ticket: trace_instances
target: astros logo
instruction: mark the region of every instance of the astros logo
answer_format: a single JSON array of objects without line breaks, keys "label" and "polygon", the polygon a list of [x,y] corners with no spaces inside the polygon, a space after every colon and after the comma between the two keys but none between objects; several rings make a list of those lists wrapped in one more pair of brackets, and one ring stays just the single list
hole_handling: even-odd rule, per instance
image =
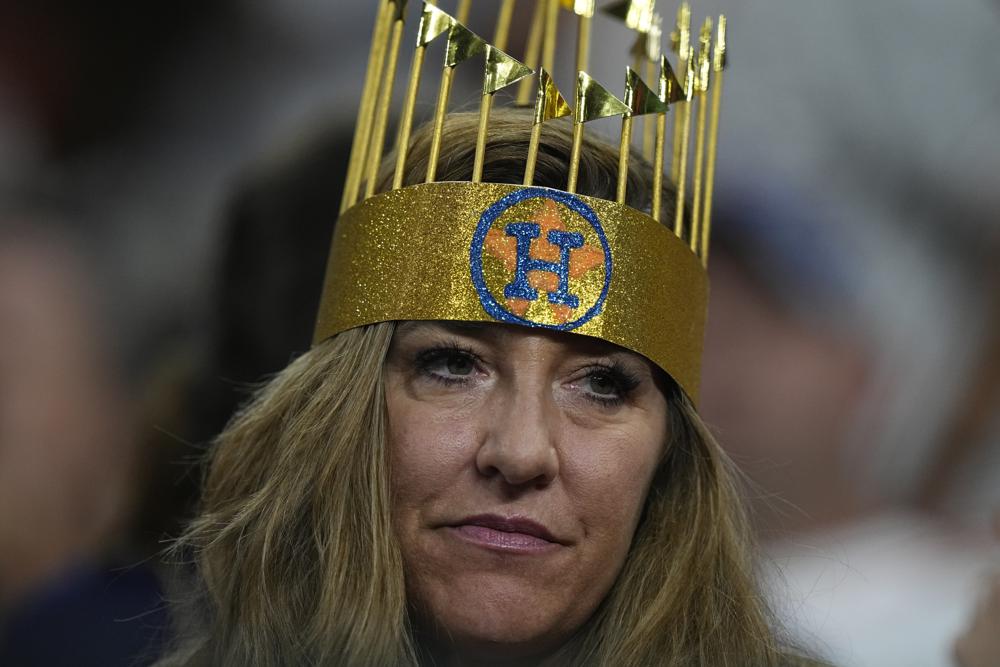
[{"label": "astros logo", "polygon": [[603,228],[595,212],[578,197],[564,192],[540,188],[525,188],[509,194],[492,205],[482,214],[470,247],[471,278],[483,307],[494,319],[505,322],[563,330],[573,330],[601,313],[612,276],[612,256]]}]

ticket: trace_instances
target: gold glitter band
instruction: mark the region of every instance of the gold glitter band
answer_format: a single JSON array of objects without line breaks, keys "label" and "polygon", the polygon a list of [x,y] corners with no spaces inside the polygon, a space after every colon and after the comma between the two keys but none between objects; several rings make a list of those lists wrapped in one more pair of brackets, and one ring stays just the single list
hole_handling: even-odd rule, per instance
[{"label": "gold glitter band", "polygon": [[561,330],[599,338],[645,355],[673,377],[692,400],[697,400],[708,285],[704,266],[683,241],[645,214],[615,202],[546,189],[513,185],[442,182],[417,185],[377,195],[344,212],[337,223],[315,334],[316,343],[350,328],[383,321],[416,320],[504,321]]}]

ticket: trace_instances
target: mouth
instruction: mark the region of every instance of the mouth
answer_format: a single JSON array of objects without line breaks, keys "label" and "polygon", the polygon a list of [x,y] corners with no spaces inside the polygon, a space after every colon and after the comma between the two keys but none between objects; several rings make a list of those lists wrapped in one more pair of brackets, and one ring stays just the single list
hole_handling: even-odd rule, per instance
[{"label": "mouth", "polygon": [[505,517],[497,515],[486,514],[466,517],[446,527],[461,540],[485,548],[506,553],[536,553],[552,550],[564,545],[544,525],[524,517]]}]

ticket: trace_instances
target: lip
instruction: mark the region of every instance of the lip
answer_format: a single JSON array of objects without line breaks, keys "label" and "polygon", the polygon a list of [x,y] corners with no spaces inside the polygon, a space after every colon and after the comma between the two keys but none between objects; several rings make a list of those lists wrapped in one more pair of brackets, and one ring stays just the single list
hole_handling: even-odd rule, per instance
[{"label": "lip", "polygon": [[528,518],[519,516],[506,517],[492,514],[481,514],[464,518],[447,526],[458,538],[481,547],[506,553],[537,553],[551,550],[564,545],[542,524]]}]

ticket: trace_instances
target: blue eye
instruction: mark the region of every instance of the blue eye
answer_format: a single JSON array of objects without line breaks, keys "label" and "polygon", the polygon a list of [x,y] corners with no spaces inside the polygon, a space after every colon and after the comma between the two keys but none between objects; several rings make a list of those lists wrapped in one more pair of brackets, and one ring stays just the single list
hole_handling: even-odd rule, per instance
[{"label": "blue eye", "polygon": [[468,355],[460,353],[447,354],[443,364],[449,374],[457,376],[464,376],[471,375],[475,368],[474,361]]},{"label": "blue eye", "polygon": [[616,364],[611,366],[604,366],[592,367],[583,381],[582,386],[588,399],[606,407],[613,407],[622,404],[630,393],[638,386],[639,380]]},{"label": "blue eye", "polygon": [[599,396],[616,396],[620,394],[620,390],[617,382],[610,374],[598,372],[593,372],[587,378],[590,391]]},{"label": "blue eye", "polygon": [[468,352],[457,348],[436,348],[425,350],[418,354],[416,362],[417,368],[421,374],[435,380],[450,384],[465,381],[475,373],[477,362],[475,356]]}]

